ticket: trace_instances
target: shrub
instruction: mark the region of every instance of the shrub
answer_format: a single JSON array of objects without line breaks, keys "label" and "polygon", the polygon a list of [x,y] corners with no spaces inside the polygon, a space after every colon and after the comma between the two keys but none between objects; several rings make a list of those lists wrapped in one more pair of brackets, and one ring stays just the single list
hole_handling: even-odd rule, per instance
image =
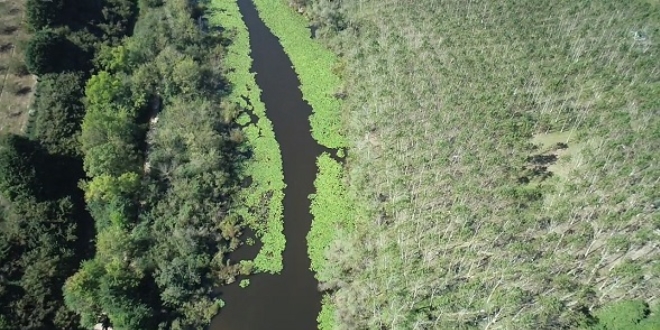
[{"label": "shrub", "polygon": [[27,0],[25,16],[28,27],[33,31],[38,31],[46,27],[51,26],[56,22],[57,14],[61,12],[63,5],[62,0]]},{"label": "shrub", "polygon": [[36,33],[30,41],[29,41],[25,50],[25,63],[29,72],[36,75],[41,75],[53,72],[58,68],[60,53],[64,45],[64,38],[61,36],[50,30],[44,30]]}]

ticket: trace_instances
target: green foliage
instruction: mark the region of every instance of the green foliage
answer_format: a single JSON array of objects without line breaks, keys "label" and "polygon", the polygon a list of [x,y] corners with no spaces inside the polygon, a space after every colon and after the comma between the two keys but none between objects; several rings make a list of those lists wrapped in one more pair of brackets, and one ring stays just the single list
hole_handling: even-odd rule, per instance
[{"label": "green foliage", "polygon": [[130,51],[125,45],[119,45],[115,47],[105,46],[100,48],[96,58],[97,66],[103,70],[107,72],[127,72],[131,70],[132,63],[129,57]]},{"label": "green foliage", "polygon": [[[314,183],[316,193],[309,196],[311,203],[310,211],[313,216],[313,221],[310,231],[307,235],[308,251],[311,261],[311,268],[315,273],[315,277],[328,289],[333,288],[334,282],[343,269],[342,264],[337,264],[329,261],[329,254],[336,253],[342,253],[342,247],[338,247],[336,243],[354,231],[354,208],[346,193],[346,188],[344,184],[344,172],[342,164],[333,159],[328,153],[323,153],[317,160],[318,173]],[[319,325],[319,329],[334,329],[336,324],[334,319],[335,309],[328,296],[324,296],[321,312],[317,318]]]},{"label": "green foliage", "polygon": [[209,17],[211,25],[224,27],[233,33],[232,43],[228,47],[223,63],[228,70],[227,79],[232,85],[231,92],[224,98],[230,104],[225,107],[225,116],[233,121],[237,108],[245,110],[236,121],[240,126],[249,123],[249,113],[257,118],[256,122],[246,126],[243,130],[246,145],[252,152],[252,157],[242,170],[242,177],[251,179],[251,185],[238,193],[237,199],[241,207],[235,208],[247,225],[256,231],[262,243],[262,248],[253,263],[257,270],[276,274],[282,270],[282,255],[285,245],[285,238],[283,234],[283,190],[285,186],[280,151],[272,127],[272,123],[267,119],[265,106],[260,99],[260,90],[250,70],[252,61],[249,55],[250,51],[247,28],[241,18],[237,4],[229,1],[212,1],[209,5]]},{"label": "green foliage", "polygon": [[[62,303],[60,289],[65,278],[76,264],[75,246],[77,239],[77,230],[74,205],[69,197],[59,198],[46,194],[51,183],[42,179],[52,168],[42,151],[36,146],[37,142],[28,140],[22,137],[10,136],[3,138],[0,148],[0,180],[3,184],[2,195],[3,205],[0,217],[0,272],[0,315],[5,321],[5,327],[9,329],[23,329],[48,327],[61,329],[70,324],[76,318],[67,314]],[[7,190],[7,183],[11,188]]]},{"label": "green foliage", "polygon": [[303,97],[313,108],[313,114],[310,118],[313,136],[320,144],[330,148],[337,148],[347,146],[341,115],[341,101],[333,95],[340,92],[341,84],[339,76],[334,73],[333,69],[338,61],[336,56],[322,45],[311,39],[307,21],[283,1],[255,0],[255,4],[263,21],[279,39],[285,51],[291,60],[300,80]]},{"label": "green foliage", "polygon": [[63,74],[47,74],[40,77],[33,106],[35,112],[29,132],[32,138],[39,140],[51,153],[75,156],[79,154],[78,139],[80,128],[80,124],[84,115],[84,108],[82,103],[83,91],[82,86],[83,82],[81,73],[65,73]]},{"label": "green foliage", "polygon": [[[187,1],[168,1],[161,7],[142,3],[134,35],[111,47],[102,47],[96,58],[96,64],[101,71],[89,79],[85,91],[86,113],[81,126],[80,142],[88,181],[81,183],[88,206],[95,219],[97,229],[95,262],[101,274],[99,280],[76,286],[77,276],[87,278],[84,272],[71,278],[72,284],[66,286],[68,308],[80,313],[86,325],[100,312],[106,312],[114,327],[125,329],[149,329],[160,328],[183,329],[200,328],[208,324],[223,304],[210,298],[213,287],[241,275],[247,275],[255,268],[274,272],[280,270],[283,239],[268,243],[269,237],[281,238],[281,206],[283,182],[279,152],[270,125],[263,129],[261,138],[249,138],[234,121],[241,94],[230,90],[227,99],[220,100],[218,87],[224,87],[222,61],[226,51],[222,46],[208,47],[223,41],[223,36],[215,32],[201,33],[192,17],[200,10]],[[248,224],[257,230],[271,253],[267,262],[241,262],[230,264],[224,256],[239,246],[241,232]],[[249,175],[254,179],[247,192],[239,191],[240,181]],[[251,78],[254,85],[248,66],[239,74]],[[258,105],[258,94],[248,97]],[[261,150],[262,146],[274,147],[274,151]],[[241,49],[247,55],[249,48]]]},{"label": "green foliage", "polygon": [[84,262],[79,270],[74,275],[67,279],[64,288],[64,300],[68,308],[76,311],[81,317],[81,324],[86,327],[92,327],[96,322],[96,316],[100,314],[101,310],[97,298],[97,292],[100,280],[105,274],[105,270],[98,260],[90,260]]},{"label": "green foliage", "polygon": [[38,175],[35,168],[35,163],[40,161],[34,141],[31,141],[21,136],[13,135],[4,135],[0,137],[0,191],[6,198],[13,199],[17,198],[22,195],[37,195],[41,190],[38,183]]},{"label": "green foliage", "polygon": [[[572,329],[594,321],[579,308],[627,300],[656,301],[658,252],[649,242],[657,241],[657,183],[658,117],[650,115],[658,105],[658,45],[651,40],[660,18],[656,1],[546,2],[515,0],[468,5],[459,1],[423,1],[403,2],[314,0],[304,10],[320,28],[315,34],[342,56],[338,70],[346,85],[344,132],[349,145],[344,196],[352,202],[350,220],[355,229],[348,233],[340,231],[324,247],[325,268],[320,287],[330,289],[327,301],[335,312],[323,314],[341,329]],[[602,322],[625,322],[630,328],[641,313],[623,310],[598,319]],[[261,1],[261,15],[280,18],[279,26],[288,23],[274,8],[286,1]],[[537,142],[556,133],[564,137],[550,146]]]},{"label": "green foliage", "polygon": [[137,147],[137,137],[141,134],[139,125],[136,121],[137,111],[128,85],[128,81],[104,71],[91,77],[85,90],[87,109],[82,125],[82,130],[80,139],[82,150],[85,155],[84,160],[84,169],[88,176],[93,177],[98,175],[107,174],[118,176],[129,171],[138,171],[140,164],[140,157]]},{"label": "green foliage", "polygon": [[649,307],[645,302],[638,300],[626,300],[603,307],[595,312],[595,316],[597,320],[596,324],[588,327],[586,329],[597,330],[650,330],[660,328],[660,314],[657,310],[652,313]]},{"label": "green foliage", "polygon": [[127,172],[116,178],[106,174],[94,177],[94,178],[89,184],[85,186],[85,197],[89,202],[98,201],[108,202],[114,198],[121,196],[129,196],[135,194],[140,187],[140,178],[138,174],[131,172]]},{"label": "green foliage", "polygon": [[120,38],[130,33],[134,25],[137,12],[137,6],[136,1],[128,0],[103,0],[104,9],[101,12],[103,17],[97,27],[101,29],[104,38],[112,43],[118,42]]},{"label": "green foliage", "polygon": [[27,0],[25,6],[26,6],[25,15],[26,22],[29,28],[33,31],[38,31],[42,29],[53,25],[58,20],[58,14],[63,8],[63,0],[57,0],[47,1],[39,0]]},{"label": "green foliage", "polygon": [[[4,137],[0,151],[0,179],[5,185],[0,210],[0,315],[0,327],[10,329],[79,329],[80,316],[66,309],[62,289],[67,277],[74,274],[89,251],[88,245],[93,231],[91,220],[85,210],[82,193],[75,184],[83,174],[78,141],[84,112],[82,103],[84,83],[91,68],[90,62],[97,47],[104,43],[101,39],[107,40],[99,26],[107,23],[102,12],[112,12],[119,8],[119,1],[30,1],[26,2],[26,20],[29,28],[35,32],[25,48],[26,65],[30,72],[39,76],[27,134],[32,140],[14,136]],[[72,304],[80,305],[81,310],[77,312],[85,316],[84,324],[94,324],[99,310],[96,302],[89,302],[96,295],[87,295],[79,289],[71,296]],[[126,310],[131,313],[139,312],[139,308],[129,306]],[[113,218],[123,219],[124,213],[114,212]],[[124,5],[131,5],[132,1],[124,1]],[[141,323],[134,328],[144,329]]]},{"label": "green foliage", "polygon": [[57,72],[61,67],[61,56],[63,56],[62,50],[65,48],[65,39],[57,33],[51,30],[42,30],[35,33],[32,38],[28,41],[25,51],[25,61],[27,68],[30,73],[38,76],[49,73]]},{"label": "green foliage", "polygon": [[311,261],[311,269],[316,272],[316,276],[319,281],[330,281],[332,278],[326,278],[324,268],[333,266],[327,264],[326,253],[331,243],[337,239],[339,232],[352,230],[350,209],[352,209],[349,201],[345,194],[345,188],[343,184],[342,165],[331,158],[330,154],[324,153],[317,160],[318,173],[314,183],[316,190],[315,194],[310,195],[311,205],[310,211],[314,217],[310,231],[307,236],[308,246],[308,251]]},{"label": "green foliage", "polygon": [[241,288],[245,288],[249,286],[250,282],[250,280],[248,279],[244,279],[240,281],[239,285]]},{"label": "green foliage", "polygon": [[317,318],[318,326],[318,330],[331,330],[335,329],[335,310],[332,304],[329,300],[327,296],[324,296],[322,303],[322,308],[320,313]]}]

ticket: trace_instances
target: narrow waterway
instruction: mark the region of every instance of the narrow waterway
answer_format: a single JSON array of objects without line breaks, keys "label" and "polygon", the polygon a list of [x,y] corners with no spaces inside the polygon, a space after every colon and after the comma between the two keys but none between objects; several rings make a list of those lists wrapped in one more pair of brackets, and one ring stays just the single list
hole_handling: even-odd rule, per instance
[{"label": "narrow waterway", "polygon": [[[314,192],[313,182],[316,174],[316,157],[324,150],[311,136],[309,120],[311,108],[302,98],[299,81],[288,58],[277,39],[260,19],[251,0],[238,0],[239,7],[249,31],[251,52],[253,60],[252,72],[256,72],[256,81],[262,91],[262,100],[266,106],[268,118],[272,121],[276,138],[281,147],[284,175],[286,184],[284,202],[284,232],[286,239],[286,247],[283,255],[284,269],[280,275],[258,275],[250,278],[250,285],[246,288],[240,288],[236,284],[223,288],[221,297],[227,303],[210,325],[210,330],[312,330],[317,328],[316,318],[321,308],[321,296],[317,289],[317,282],[309,269],[310,261],[307,252],[306,236],[310,229],[312,217],[309,211],[310,204],[308,195]],[[235,253],[241,255],[241,248]]]}]

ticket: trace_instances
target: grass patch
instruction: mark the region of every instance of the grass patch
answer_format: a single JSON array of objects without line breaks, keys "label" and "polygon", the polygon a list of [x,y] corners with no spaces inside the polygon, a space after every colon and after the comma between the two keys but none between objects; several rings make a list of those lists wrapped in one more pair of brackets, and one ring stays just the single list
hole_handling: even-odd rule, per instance
[{"label": "grass patch", "polygon": [[549,157],[556,157],[556,159],[547,164],[547,170],[563,179],[568,179],[572,170],[579,167],[581,159],[580,150],[588,143],[580,143],[577,139],[577,132],[567,131],[566,132],[544,133],[534,135],[531,141],[534,145],[538,146],[538,150],[535,150],[534,155],[539,155]]},{"label": "grass patch", "polygon": [[25,43],[29,36],[26,30],[21,23],[24,12],[24,1],[16,0],[9,0],[1,2],[0,9],[0,132],[7,133],[21,133],[26,125],[29,115],[29,107],[32,100],[32,90],[37,80],[27,73],[24,66],[22,50],[15,46]]},{"label": "grass patch", "polygon": [[[228,69],[227,78],[232,83],[232,92],[225,100],[236,104],[258,118],[257,122],[248,125],[243,129],[247,143],[253,152],[253,159],[244,171],[244,176],[251,178],[252,184],[239,193],[238,199],[243,206],[237,211],[251,228],[255,230],[263,245],[254,262],[256,269],[263,272],[278,273],[283,269],[282,255],[285,245],[285,238],[283,232],[283,190],[285,186],[280,151],[270,122],[266,116],[265,106],[260,99],[260,90],[255,81],[254,74],[250,72],[251,62],[248,32],[236,3],[232,1],[220,0],[212,0],[209,5],[209,23],[234,31],[235,35],[228,47],[224,65]],[[249,120],[249,116],[243,113],[239,122],[246,124]]]},{"label": "grass patch", "polygon": [[279,40],[284,50],[289,57],[300,80],[303,99],[309,103],[314,111],[310,119],[313,137],[322,145],[331,148],[345,147],[347,143],[343,133],[344,129],[341,116],[341,101],[334,96],[341,89],[341,81],[339,76],[333,72],[333,68],[338,64],[338,58],[320,43],[311,39],[307,20],[302,16],[298,14],[282,0],[253,0],[261,18]]}]

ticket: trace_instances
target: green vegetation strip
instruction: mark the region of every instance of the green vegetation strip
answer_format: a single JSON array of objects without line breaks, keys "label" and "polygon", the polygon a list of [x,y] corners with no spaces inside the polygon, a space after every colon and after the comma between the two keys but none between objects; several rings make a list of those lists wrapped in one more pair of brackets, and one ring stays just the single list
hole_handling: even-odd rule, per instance
[{"label": "green vegetation strip", "polygon": [[[272,124],[266,116],[264,104],[260,100],[260,90],[250,69],[252,61],[250,57],[249,35],[237,5],[234,1],[220,0],[212,0],[209,6],[209,21],[213,25],[235,31],[235,35],[228,49],[224,64],[228,70],[227,77],[233,86],[232,92],[226,99],[230,102],[235,102],[245,109],[249,109],[258,119],[256,123],[251,123],[244,128],[248,142],[253,152],[253,159],[245,170],[245,175],[251,177],[253,183],[246,189],[241,190],[239,197],[245,204],[237,211],[251,227],[255,229],[263,244],[262,248],[254,261],[256,268],[261,271],[276,273],[282,270],[282,255],[285,245],[282,216],[284,180],[280,150],[272,128]],[[250,210],[257,210],[256,214]]]},{"label": "green vegetation strip", "polygon": [[317,278],[321,281],[331,280],[328,278],[323,278],[321,271],[326,266],[324,254],[326,249],[335,238],[338,231],[349,228],[350,224],[346,221],[349,219],[349,202],[345,194],[345,188],[342,182],[342,165],[338,162],[331,158],[330,154],[324,153],[317,160],[319,172],[314,183],[316,190],[315,194],[310,195],[311,202],[311,212],[314,218],[310,231],[307,236],[308,243],[308,252],[310,256],[312,270],[317,271]]},{"label": "green vegetation strip", "polygon": [[[327,262],[326,253],[331,244],[342,233],[352,232],[354,226],[349,213],[351,209],[350,202],[345,193],[346,189],[343,184],[343,166],[324,152],[317,160],[319,172],[315,181],[316,194],[310,195],[311,202],[311,212],[314,218],[310,231],[307,236],[308,244],[308,251],[311,261],[311,267],[316,273],[317,279],[321,282],[333,281],[333,267]],[[333,329],[333,319],[334,309],[329,298],[324,296],[321,314],[317,318],[321,330]]]},{"label": "green vegetation strip", "polygon": [[303,97],[313,108],[313,114],[310,119],[313,137],[321,144],[330,148],[339,148],[347,145],[347,141],[342,133],[341,111],[341,102],[333,94],[339,91],[341,84],[340,77],[332,72],[338,60],[334,54],[319,43],[311,39],[307,20],[298,14],[283,1],[263,0],[253,0],[256,6],[261,18],[269,28],[279,39],[285,51],[291,60],[300,80]]}]

